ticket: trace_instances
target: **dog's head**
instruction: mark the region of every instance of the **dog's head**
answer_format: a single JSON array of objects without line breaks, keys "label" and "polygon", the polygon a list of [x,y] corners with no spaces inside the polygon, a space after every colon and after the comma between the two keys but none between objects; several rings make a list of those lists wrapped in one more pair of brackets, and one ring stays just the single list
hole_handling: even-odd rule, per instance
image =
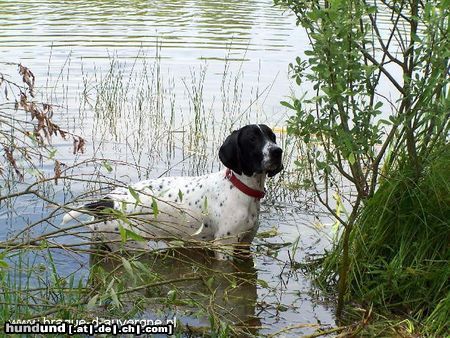
[{"label": "dog's head", "polygon": [[270,178],[280,172],[283,168],[282,159],[282,149],[276,143],[276,137],[272,130],[267,125],[261,124],[257,125],[247,125],[238,130],[233,131],[226,139],[222,145],[219,152],[219,157],[222,163],[227,167],[231,169],[238,174],[244,174],[248,176],[255,174],[267,173]]}]

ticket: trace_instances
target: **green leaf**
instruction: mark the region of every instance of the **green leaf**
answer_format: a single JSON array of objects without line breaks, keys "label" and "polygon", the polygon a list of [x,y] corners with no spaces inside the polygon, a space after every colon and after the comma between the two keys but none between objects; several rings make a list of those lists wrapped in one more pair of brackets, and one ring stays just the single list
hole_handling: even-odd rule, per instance
[{"label": "green leaf", "polygon": [[132,276],[134,276],[133,270],[131,265],[129,261],[123,257],[121,258],[123,267],[124,267],[127,272],[128,273]]},{"label": "green leaf", "polygon": [[289,103],[285,101],[281,101],[280,103],[281,105],[293,110],[295,110],[295,107]]},{"label": "green leaf", "polygon": [[208,208],[208,200],[206,196],[205,196],[203,205],[203,209],[205,213],[207,212]]},{"label": "green leaf", "polygon": [[96,305],[97,301],[99,297],[99,296],[97,293],[96,295],[92,297],[89,301],[86,306],[88,310],[92,310]]},{"label": "green leaf", "polygon": [[177,297],[177,293],[176,290],[173,289],[168,291],[167,296],[170,302],[171,300],[171,302],[175,301],[176,297]]},{"label": "green leaf", "polygon": [[152,199],[152,203],[151,205],[154,217],[156,219],[159,213],[159,211],[156,199],[153,196]]},{"label": "green leaf", "polygon": [[257,285],[258,283],[261,287],[265,288],[269,288],[269,287],[268,283],[265,280],[259,279],[257,281]]},{"label": "green leaf", "polygon": [[110,295],[113,303],[118,309],[119,307],[120,309],[121,305],[116,292],[113,287],[112,289],[111,287],[110,291]]},{"label": "green leaf", "polygon": [[366,9],[368,14],[373,14],[377,13],[377,7],[375,6],[368,6]]},{"label": "green leaf", "polygon": [[132,240],[141,241],[146,241],[146,239],[140,235],[133,231],[128,229],[125,229],[126,235],[126,237],[132,239]]},{"label": "green leaf", "polygon": [[278,231],[277,228],[274,227],[270,229],[265,231],[259,232],[257,235],[258,238],[269,238],[274,237],[278,235]]},{"label": "green leaf", "polygon": [[392,125],[392,122],[388,120],[382,119],[381,118],[378,122],[378,124]]},{"label": "green leaf", "polygon": [[392,124],[396,125],[397,124],[401,121],[400,117],[396,116],[389,116],[389,120],[393,123]]},{"label": "green leaf", "polygon": [[112,172],[113,170],[112,166],[110,165],[108,161],[104,161],[103,160],[102,165],[108,172]]},{"label": "green leaf", "polygon": [[280,304],[277,305],[277,310],[283,312],[287,311],[289,308],[287,306]]},{"label": "green leaf", "polygon": [[211,291],[213,288],[214,278],[213,276],[209,278],[205,283]]},{"label": "green leaf", "polygon": [[121,238],[122,242],[126,242],[127,238],[127,233],[125,228],[120,224],[119,225],[119,231]]},{"label": "green leaf", "polygon": [[183,199],[183,194],[181,190],[178,191],[178,196],[180,200],[181,203]]},{"label": "green leaf", "polygon": [[312,20],[313,21],[318,21],[316,20],[320,19],[322,12],[321,10],[313,10],[307,13],[308,18]]},{"label": "green leaf", "polygon": [[141,200],[140,199],[139,193],[130,186],[129,185],[128,189],[130,193],[135,200],[135,206],[139,205],[137,204],[142,204]]},{"label": "green leaf", "polygon": [[184,242],[180,240],[171,240],[173,241],[169,241],[168,244],[169,244],[173,247],[182,247],[184,246]]},{"label": "green leaf", "polygon": [[51,149],[49,152],[49,158],[52,159],[54,158],[57,152],[57,149],[53,148],[55,149]]},{"label": "green leaf", "polygon": [[8,263],[3,260],[0,260],[0,268],[5,268],[5,269],[9,267]]},{"label": "green leaf", "polygon": [[354,153],[350,153],[348,157],[348,161],[352,166],[356,161],[356,159]]},{"label": "green leaf", "polygon": [[374,109],[375,110],[376,110],[382,107],[383,105],[384,104],[380,101],[379,101],[375,104]]}]

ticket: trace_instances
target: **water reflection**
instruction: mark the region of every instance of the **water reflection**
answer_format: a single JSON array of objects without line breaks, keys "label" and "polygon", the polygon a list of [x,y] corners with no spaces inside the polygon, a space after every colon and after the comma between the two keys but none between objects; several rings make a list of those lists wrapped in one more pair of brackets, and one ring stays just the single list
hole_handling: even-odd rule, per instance
[{"label": "water reflection", "polygon": [[[170,249],[157,253],[140,256],[138,261],[146,266],[156,280],[188,280],[158,287],[156,292],[155,287],[139,289],[140,297],[145,296],[147,304],[141,313],[136,315],[140,319],[153,319],[157,317],[160,310],[170,318],[174,316],[185,325],[189,325],[191,330],[209,330],[211,323],[211,317],[226,321],[246,332],[255,334],[261,323],[256,311],[258,273],[254,265],[254,260],[252,256],[232,262],[228,261],[218,261],[213,259],[213,254],[205,250],[195,249]],[[117,278],[131,281],[130,277],[124,269],[120,258],[109,256],[91,256],[91,267],[100,268],[111,274],[108,278]],[[177,301],[168,302],[166,297],[172,289],[177,291]],[[196,305],[190,307],[188,299]],[[199,277],[194,281],[192,277]]]}]

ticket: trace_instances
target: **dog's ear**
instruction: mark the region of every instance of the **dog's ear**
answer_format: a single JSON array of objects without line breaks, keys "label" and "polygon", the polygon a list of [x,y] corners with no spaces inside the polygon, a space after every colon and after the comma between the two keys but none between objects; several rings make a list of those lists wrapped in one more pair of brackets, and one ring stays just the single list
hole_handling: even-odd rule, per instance
[{"label": "dog's ear", "polygon": [[264,132],[270,139],[272,142],[276,143],[276,136],[271,128],[265,124],[259,124],[260,127]]},{"label": "dog's ear", "polygon": [[241,130],[234,130],[232,134],[228,136],[220,148],[219,153],[219,157],[222,163],[228,168],[232,170],[236,173],[240,175],[242,174],[242,167],[240,157],[240,148],[238,142],[238,138]]},{"label": "dog's ear", "polygon": [[272,177],[274,176],[283,170],[284,168],[283,164],[282,163],[279,167],[274,170],[270,171],[267,172],[268,177]]}]

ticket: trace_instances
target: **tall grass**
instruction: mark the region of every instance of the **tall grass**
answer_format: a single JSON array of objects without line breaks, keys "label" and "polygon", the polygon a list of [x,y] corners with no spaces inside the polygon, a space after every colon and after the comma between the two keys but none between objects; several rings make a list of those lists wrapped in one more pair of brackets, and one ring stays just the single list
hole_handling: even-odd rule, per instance
[{"label": "tall grass", "polygon": [[[448,333],[449,304],[450,252],[448,245],[450,237],[450,170],[450,154],[447,144],[436,150],[425,165],[425,173],[418,182],[415,178],[415,174],[403,160],[391,177],[383,179],[374,195],[367,204],[357,220],[358,227],[351,235],[349,283],[350,291],[353,300],[366,304],[372,304],[395,313],[407,314],[414,320],[422,323],[422,331],[433,336],[439,336]],[[334,284],[342,242],[342,238],[324,261],[320,280],[326,284]]]}]

